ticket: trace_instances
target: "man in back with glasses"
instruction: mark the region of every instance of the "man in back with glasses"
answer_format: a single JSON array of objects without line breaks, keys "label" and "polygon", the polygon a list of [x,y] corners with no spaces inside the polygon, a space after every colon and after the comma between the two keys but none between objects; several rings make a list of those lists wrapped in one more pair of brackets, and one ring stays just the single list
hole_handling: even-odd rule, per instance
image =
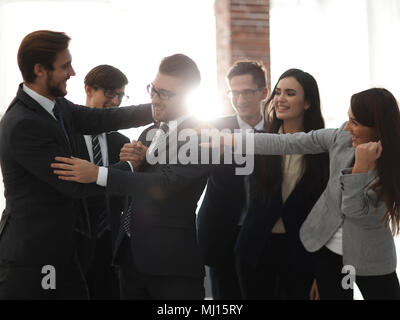
[{"label": "man in back with glasses", "polygon": [[[110,197],[106,195],[100,195],[87,198],[87,202],[89,217],[84,214],[85,210],[78,217],[76,231],[79,256],[89,290],[90,299],[119,299],[119,282],[112,263],[112,225],[119,222],[119,217],[123,209],[124,197]],[[90,108],[105,108],[118,107],[122,101],[128,98],[125,94],[125,87],[128,82],[127,77],[118,69],[109,65],[99,65],[89,71],[84,80],[86,96],[86,106]],[[119,153],[124,144],[130,142],[129,138],[117,132],[110,132],[96,135],[77,135],[76,139],[77,143],[78,156],[98,165],[108,166],[119,162]]]},{"label": "man in back with glasses", "polygon": [[[235,174],[235,165],[216,167],[208,181],[207,188],[201,207],[198,213],[198,238],[199,244],[205,264],[209,266],[213,298],[217,300],[236,300],[242,298],[237,269],[236,265],[235,244],[246,216],[247,202],[245,188],[245,176]],[[268,90],[266,86],[266,70],[261,62],[250,60],[239,60],[234,63],[227,74],[227,84],[229,88],[228,94],[235,114],[217,119],[214,124],[219,130],[228,129],[232,132],[236,129],[249,129],[264,130],[264,119],[261,111],[261,107],[268,94]]]}]

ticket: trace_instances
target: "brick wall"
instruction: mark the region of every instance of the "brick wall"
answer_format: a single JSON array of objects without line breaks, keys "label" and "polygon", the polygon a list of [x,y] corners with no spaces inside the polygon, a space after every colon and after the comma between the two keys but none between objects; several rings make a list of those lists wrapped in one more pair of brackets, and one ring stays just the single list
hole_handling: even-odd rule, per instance
[{"label": "brick wall", "polygon": [[224,106],[224,114],[231,114],[233,111],[225,94],[227,89],[225,76],[231,64],[236,60],[245,58],[259,60],[263,61],[267,70],[267,84],[270,88],[270,57],[269,34],[269,0],[215,0],[216,29],[217,51],[217,63],[218,81],[219,89]]}]

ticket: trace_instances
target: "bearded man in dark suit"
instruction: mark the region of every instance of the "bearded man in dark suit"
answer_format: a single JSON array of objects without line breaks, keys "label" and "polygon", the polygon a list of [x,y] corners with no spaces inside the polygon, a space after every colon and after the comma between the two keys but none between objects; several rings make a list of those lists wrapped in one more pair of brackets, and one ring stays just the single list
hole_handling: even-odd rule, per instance
[{"label": "bearded man in dark suit", "polygon": [[62,181],[53,174],[50,164],[56,155],[63,155],[69,158],[77,155],[76,133],[93,134],[148,124],[152,121],[150,105],[144,105],[122,108],[94,109],[76,105],[65,99],[67,79],[75,75],[68,46],[70,38],[64,33],[49,31],[36,31],[29,34],[22,40],[18,53],[18,63],[24,82],[19,87],[17,95],[8,108],[0,123],[0,160],[5,190],[6,206],[0,222],[0,299],[88,299],[88,292],[77,254],[74,231],[77,223],[77,215],[82,209],[82,203],[79,199],[98,194],[104,194],[105,190],[97,185],[84,185]]}]

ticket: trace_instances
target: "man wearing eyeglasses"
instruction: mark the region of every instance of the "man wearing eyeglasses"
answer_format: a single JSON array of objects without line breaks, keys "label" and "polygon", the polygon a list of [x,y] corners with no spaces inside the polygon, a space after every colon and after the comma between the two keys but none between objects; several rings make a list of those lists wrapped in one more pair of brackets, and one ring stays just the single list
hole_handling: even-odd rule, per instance
[{"label": "man wearing eyeglasses", "polygon": [[[214,299],[222,299],[233,300],[242,298],[236,266],[236,260],[234,252],[235,241],[245,218],[246,206],[246,201],[244,185],[244,176],[235,175],[235,166],[218,166],[208,181],[206,193],[198,214],[198,240],[205,264],[210,267],[211,286]],[[262,130],[264,126],[264,120],[261,111],[261,103],[269,95],[266,86],[266,72],[262,63],[247,60],[234,63],[227,75],[227,80],[229,88],[228,94],[236,114],[219,119],[213,124],[219,129],[230,129],[233,133],[233,129],[251,129]]]},{"label": "man wearing eyeglasses", "polygon": [[[86,216],[83,212],[78,216],[77,235],[78,252],[89,290],[90,299],[97,300],[119,300],[119,281],[115,270],[112,264],[112,225],[119,224],[119,216],[122,212],[124,197],[110,197],[106,195],[90,197],[86,199],[90,221],[86,221]],[[128,98],[125,94],[125,87],[128,82],[127,76],[118,69],[109,65],[99,65],[89,71],[84,80],[87,107],[100,109],[118,107],[122,101],[127,102]],[[99,165],[107,166],[119,162],[119,153],[125,143],[130,143],[129,138],[117,132],[110,132],[93,135],[77,135],[77,156]]]},{"label": "man wearing eyeglasses", "polygon": [[[115,262],[119,264],[120,274],[121,298],[126,299],[204,299],[204,267],[196,239],[196,207],[210,173],[212,164],[181,164],[178,157],[176,164],[158,162],[150,164],[148,156],[140,169],[132,173],[124,161],[107,169],[79,159],[55,158],[65,163],[51,164],[60,179],[87,183],[94,182],[105,187],[109,194],[131,195],[132,200],[121,218],[121,230],[116,242]],[[148,147],[148,154],[165,152],[169,155],[176,152],[188,141],[178,141],[175,146],[170,138],[186,129],[192,129],[198,127],[198,121],[189,115],[186,103],[187,94],[200,84],[200,73],[194,61],[185,55],[177,54],[162,59],[156,78],[147,88],[151,98],[153,115],[156,125],[145,130],[138,139]],[[136,145],[125,145],[121,151],[120,160],[132,161]]]}]

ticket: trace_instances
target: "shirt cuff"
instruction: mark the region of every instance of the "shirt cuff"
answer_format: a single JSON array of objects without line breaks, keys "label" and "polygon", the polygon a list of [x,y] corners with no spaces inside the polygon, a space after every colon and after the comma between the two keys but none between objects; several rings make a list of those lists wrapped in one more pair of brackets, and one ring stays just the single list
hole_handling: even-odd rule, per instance
[{"label": "shirt cuff", "polygon": [[134,173],[134,169],[130,161],[126,161],[129,165],[132,173],[133,171]]},{"label": "shirt cuff", "polygon": [[96,184],[100,186],[105,187],[107,186],[108,168],[106,167],[99,167],[97,180],[96,183]]}]

